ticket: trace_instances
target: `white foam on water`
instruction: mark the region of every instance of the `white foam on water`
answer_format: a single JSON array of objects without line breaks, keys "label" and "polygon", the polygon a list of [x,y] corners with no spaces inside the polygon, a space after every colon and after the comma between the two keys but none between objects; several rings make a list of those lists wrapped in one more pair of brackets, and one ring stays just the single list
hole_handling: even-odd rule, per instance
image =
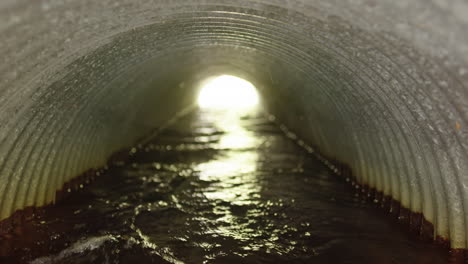
[{"label": "white foam on water", "polygon": [[79,254],[83,253],[87,251],[92,251],[97,249],[101,247],[105,243],[109,241],[115,242],[117,240],[114,236],[106,235],[107,236],[93,237],[81,240],[73,244],[56,255],[52,256],[42,257],[34,260],[29,263],[34,264],[44,264],[55,263],[68,257],[74,254]]}]

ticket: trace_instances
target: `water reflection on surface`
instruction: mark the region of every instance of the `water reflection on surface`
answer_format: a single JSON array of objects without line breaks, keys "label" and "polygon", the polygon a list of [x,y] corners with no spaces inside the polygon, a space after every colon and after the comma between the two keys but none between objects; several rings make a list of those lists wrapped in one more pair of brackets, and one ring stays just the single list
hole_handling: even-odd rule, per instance
[{"label": "water reflection on surface", "polygon": [[252,132],[243,127],[240,118],[246,113],[243,111],[231,111],[227,110],[221,111],[211,110],[204,110],[211,113],[203,120],[212,123],[217,130],[225,132],[219,138],[216,148],[225,151],[222,155],[205,163],[201,163],[194,168],[199,172],[200,179],[204,181],[217,182],[203,193],[208,199],[219,200],[234,204],[247,204],[252,202],[251,198],[258,195],[260,185],[257,180],[256,174],[258,154],[256,151],[245,151],[255,149],[261,144],[261,140]]},{"label": "water reflection on surface", "polygon": [[10,261],[26,262],[34,258],[33,263],[303,263],[445,263],[445,254],[430,244],[423,243],[409,236],[391,221],[375,212],[361,197],[306,152],[296,146],[259,112],[248,113],[224,111],[199,110],[183,118],[135,153],[125,165],[111,170],[83,192],[73,195],[47,212],[47,217],[31,223],[30,242],[18,242]]}]

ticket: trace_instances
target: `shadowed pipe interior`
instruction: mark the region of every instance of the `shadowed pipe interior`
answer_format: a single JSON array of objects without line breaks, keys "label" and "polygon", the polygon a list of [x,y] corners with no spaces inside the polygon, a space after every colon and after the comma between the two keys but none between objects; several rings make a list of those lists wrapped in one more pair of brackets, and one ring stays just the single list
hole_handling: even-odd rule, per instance
[{"label": "shadowed pipe interior", "polygon": [[[264,103],[277,120],[321,153],[330,166],[334,160],[350,169],[357,183],[376,191],[375,197],[385,197],[392,208],[390,197],[416,214],[421,213],[434,227],[429,236],[448,240],[453,248],[467,248],[468,201],[467,124],[468,43],[467,22],[468,3],[461,0],[447,1],[407,0],[385,1],[307,1],[303,0],[277,1],[220,0],[202,1],[179,0],[171,1],[120,0],[116,1],[52,1],[4,0],[0,5],[0,52],[3,57],[0,74],[0,219],[8,219],[15,211],[54,202],[56,192],[67,182],[91,169],[103,167],[111,154],[130,146],[184,109],[190,108],[195,102],[198,85],[207,77],[222,74],[232,74],[249,80],[258,88]],[[408,211],[398,209],[399,218],[410,222]],[[422,217],[413,217],[414,227],[421,228]]]}]

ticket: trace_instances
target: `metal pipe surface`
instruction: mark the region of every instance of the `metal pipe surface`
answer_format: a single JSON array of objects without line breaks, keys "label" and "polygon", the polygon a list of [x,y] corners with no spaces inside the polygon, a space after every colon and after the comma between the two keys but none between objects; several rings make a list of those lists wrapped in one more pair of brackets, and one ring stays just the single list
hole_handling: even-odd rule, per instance
[{"label": "metal pipe surface", "polygon": [[390,197],[415,213],[421,213],[434,227],[432,236],[448,240],[453,248],[467,248],[468,204],[468,2],[464,0],[441,1],[437,0],[267,0],[65,0],[1,0],[0,5],[0,154],[0,220],[10,217],[16,210],[53,203],[57,191],[68,181],[90,169],[104,166],[111,154],[129,146],[194,102],[198,83],[210,76],[225,73],[245,78],[257,86],[268,110],[284,125],[324,155],[348,166],[358,183],[378,191],[385,197]]}]

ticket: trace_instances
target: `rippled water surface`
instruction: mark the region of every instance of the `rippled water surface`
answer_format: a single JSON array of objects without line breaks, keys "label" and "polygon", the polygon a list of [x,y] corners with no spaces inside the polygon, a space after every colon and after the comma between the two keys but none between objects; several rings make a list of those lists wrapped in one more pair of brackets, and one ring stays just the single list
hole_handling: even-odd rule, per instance
[{"label": "rippled water surface", "polygon": [[72,195],[47,211],[47,217],[35,220],[26,227],[27,241],[12,238],[12,257],[4,259],[5,263],[29,262],[37,263],[260,263],[444,263],[445,254],[430,244],[421,242],[406,233],[394,222],[366,203],[345,183],[284,135],[260,113],[240,114],[235,112],[200,110],[186,116],[165,130],[147,144],[134,151],[129,161],[110,170],[83,191]]}]

